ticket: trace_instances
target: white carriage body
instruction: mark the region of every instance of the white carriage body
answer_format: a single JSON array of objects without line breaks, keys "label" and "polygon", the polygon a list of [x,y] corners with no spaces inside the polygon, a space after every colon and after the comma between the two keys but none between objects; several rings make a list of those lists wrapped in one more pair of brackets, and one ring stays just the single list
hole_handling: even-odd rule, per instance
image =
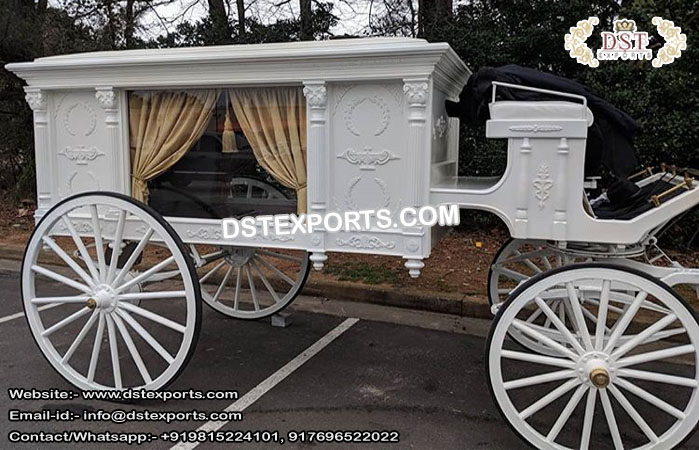
[{"label": "white carriage body", "polygon": [[[38,202],[37,219],[61,199],[82,191],[103,190],[130,194],[127,93],[132,90],[156,89],[245,87],[303,85],[307,108],[307,128],[308,212],[321,213],[354,209],[399,208],[428,204],[429,185],[456,174],[458,147],[458,120],[447,118],[443,100],[457,97],[470,73],[448,44],[431,44],[422,40],[395,38],[366,39],[155,50],[140,50],[90,53],[41,58],[33,62],[8,65],[9,69],[27,81],[27,99],[34,112]],[[429,228],[411,228],[334,234],[328,237],[321,231],[311,235],[239,237],[235,245],[261,245],[307,249],[318,252],[336,251],[381,253],[421,259],[428,256],[433,242]],[[221,243],[221,227],[219,221],[168,217],[184,241],[196,243]]]},{"label": "white carriage body", "polygon": [[[597,220],[584,209],[584,163],[587,129],[593,117],[579,99],[563,102],[523,102],[493,104],[493,119],[487,123],[487,137],[508,139],[508,167],[501,177],[457,177],[459,121],[446,115],[444,100],[455,99],[471,73],[448,44],[401,38],[372,38],[348,40],[175,49],[102,52],[50,57],[7,66],[27,82],[27,99],[34,112],[38,202],[37,219],[59,200],[81,191],[104,190],[130,194],[129,142],[127,94],[131,90],[304,85],[307,113],[307,211],[321,214],[336,211],[388,208],[395,212],[405,207],[452,203],[493,212],[505,222],[514,238],[532,238],[563,242],[607,243],[625,245],[641,243],[652,231],[699,202],[699,190],[670,199],[658,209],[648,211],[631,220]],[[321,230],[308,235],[238,237],[232,244],[244,246],[273,246],[310,250],[316,267],[321,268],[325,251],[361,252],[402,256],[415,276],[439,236],[439,228],[413,227],[328,234]],[[167,218],[185,242],[222,244],[219,220],[171,217]]]}]

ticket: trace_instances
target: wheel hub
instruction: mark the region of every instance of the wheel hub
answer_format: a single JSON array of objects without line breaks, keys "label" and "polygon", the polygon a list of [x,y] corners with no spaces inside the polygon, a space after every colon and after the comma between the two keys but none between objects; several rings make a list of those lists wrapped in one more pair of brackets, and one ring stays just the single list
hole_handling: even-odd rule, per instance
[{"label": "wheel hub", "polygon": [[88,308],[92,309],[96,308],[107,312],[111,312],[117,307],[118,301],[117,294],[111,286],[105,285],[99,285],[97,288],[93,296],[87,300],[86,304]]},{"label": "wheel hub", "polygon": [[233,266],[238,267],[245,265],[251,260],[255,253],[255,249],[251,247],[231,247],[227,252],[224,258],[229,264]]},{"label": "wheel hub", "polygon": [[605,389],[612,381],[615,370],[613,366],[613,362],[609,356],[602,352],[591,352],[582,356],[578,362],[577,367],[578,376],[583,383],[589,386],[599,389]]}]

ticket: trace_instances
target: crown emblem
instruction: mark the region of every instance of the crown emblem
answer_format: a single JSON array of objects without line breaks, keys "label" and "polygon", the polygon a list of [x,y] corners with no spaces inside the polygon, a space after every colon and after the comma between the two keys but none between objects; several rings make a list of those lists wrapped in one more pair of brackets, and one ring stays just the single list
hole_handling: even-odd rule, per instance
[{"label": "crown emblem", "polygon": [[632,32],[636,31],[636,25],[634,20],[621,19],[614,22],[614,31],[617,32],[627,31],[628,32]]}]

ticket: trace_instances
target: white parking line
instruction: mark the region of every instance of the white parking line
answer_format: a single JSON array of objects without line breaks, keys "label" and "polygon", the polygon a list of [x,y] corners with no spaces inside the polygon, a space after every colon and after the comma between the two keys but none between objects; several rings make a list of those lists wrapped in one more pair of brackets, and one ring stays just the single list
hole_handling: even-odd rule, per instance
[{"label": "white parking line", "polygon": [[[258,400],[266,393],[300,367],[323,349],[351,327],[359,321],[359,319],[353,318],[348,318],[308,348],[285,365],[232,404],[223,410],[226,412],[241,412]],[[223,427],[229,421],[209,421],[198,428],[197,431],[216,431]],[[198,443],[185,443],[183,442],[171,447],[171,450],[191,450],[198,446]]]},{"label": "white parking line", "polygon": [[[24,312],[20,312],[13,314],[0,318],[0,324],[19,318],[23,317],[25,315]],[[39,312],[40,311],[58,306],[61,303],[55,303],[53,304],[45,305],[38,308]]]}]

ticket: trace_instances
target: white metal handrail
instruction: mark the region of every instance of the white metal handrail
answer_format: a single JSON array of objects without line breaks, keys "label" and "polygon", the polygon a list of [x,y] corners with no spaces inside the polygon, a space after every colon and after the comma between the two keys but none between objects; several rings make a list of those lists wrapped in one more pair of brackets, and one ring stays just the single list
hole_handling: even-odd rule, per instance
[{"label": "white metal handrail", "polygon": [[492,83],[493,87],[492,92],[492,103],[496,103],[496,90],[498,86],[506,87],[510,88],[536,92],[559,96],[564,97],[573,98],[582,101],[583,106],[587,107],[587,101],[586,97],[580,95],[563,92],[544,89],[527,86],[519,85],[504,82],[494,81]]}]

